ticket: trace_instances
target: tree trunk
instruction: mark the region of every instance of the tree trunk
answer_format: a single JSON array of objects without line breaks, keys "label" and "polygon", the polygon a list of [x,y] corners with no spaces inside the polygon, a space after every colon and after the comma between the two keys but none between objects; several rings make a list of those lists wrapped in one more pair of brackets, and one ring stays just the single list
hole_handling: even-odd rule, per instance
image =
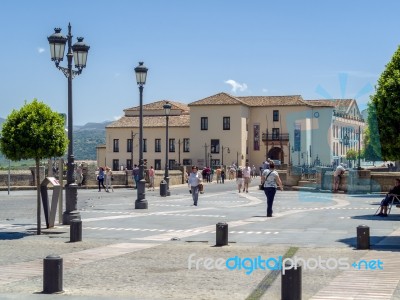
[{"label": "tree trunk", "polygon": [[37,199],[37,235],[40,235],[41,233],[41,210],[40,191],[40,180],[39,165],[40,161],[38,158],[34,161],[36,161],[36,181]]}]

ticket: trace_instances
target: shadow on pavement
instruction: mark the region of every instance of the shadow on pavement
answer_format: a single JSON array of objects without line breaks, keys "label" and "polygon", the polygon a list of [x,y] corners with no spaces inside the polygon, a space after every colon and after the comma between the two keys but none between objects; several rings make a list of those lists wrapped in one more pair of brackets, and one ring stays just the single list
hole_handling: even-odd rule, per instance
[{"label": "shadow on pavement", "polygon": [[[393,251],[400,252],[400,236],[370,236],[370,250],[389,251]],[[354,238],[350,238],[340,239],[336,241],[346,244],[350,247],[353,247],[356,251],[357,249],[357,237],[352,237]],[[384,243],[381,245],[378,244],[385,239]]]},{"label": "shadow on pavement", "polygon": [[370,214],[372,215],[363,215],[353,216],[350,218],[355,219],[370,220],[387,221],[400,221],[400,215],[398,214],[394,214],[390,213],[387,217],[381,217],[376,215]]},{"label": "shadow on pavement", "polygon": [[21,232],[0,232],[0,240],[12,240],[21,239],[27,236],[31,236],[32,234],[33,233]]}]

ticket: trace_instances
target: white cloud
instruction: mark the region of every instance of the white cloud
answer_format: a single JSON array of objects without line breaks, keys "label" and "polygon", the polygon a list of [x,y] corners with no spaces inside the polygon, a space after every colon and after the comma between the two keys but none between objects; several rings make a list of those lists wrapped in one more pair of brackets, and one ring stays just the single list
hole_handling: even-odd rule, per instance
[{"label": "white cloud", "polygon": [[113,119],[115,120],[119,120],[122,116],[114,116]]},{"label": "white cloud", "polygon": [[262,91],[263,93],[267,93],[268,91],[268,89],[267,88],[263,88]]},{"label": "white cloud", "polygon": [[240,84],[234,80],[230,79],[224,82],[224,83],[228,84],[232,86],[232,92],[236,93],[237,89],[238,90],[242,92],[246,90],[247,88],[247,84],[245,83]]},{"label": "white cloud", "polygon": [[38,47],[37,50],[40,55],[42,53],[45,52],[45,49],[40,47]]}]

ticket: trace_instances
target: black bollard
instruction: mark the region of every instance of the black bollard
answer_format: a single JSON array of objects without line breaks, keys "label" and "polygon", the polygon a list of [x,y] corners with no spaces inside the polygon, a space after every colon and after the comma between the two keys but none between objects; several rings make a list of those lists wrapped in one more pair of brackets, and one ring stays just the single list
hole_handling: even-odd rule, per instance
[{"label": "black bollard", "polygon": [[167,196],[167,182],[164,180],[163,179],[160,183],[160,196],[165,197]]},{"label": "black bollard", "polygon": [[370,249],[370,236],[369,227],[366,225],[359,225],[357,228],[357,249]]},{"label": "black bollard", "polygon": [[63,261],[61,257],[57,255],[49,255],[44,259],[43,272],[43,293],[50,294],[63,292]]},{"label": "black bollard", "polygon": [[73,242],[82,241],[82,221],[79,219],[72,219],[70,223],[70,242]]},{"label": "black bollard", "polygon": [[294,266],[290,263],[286,263],[284,269],[286,270],[282,270],[281,279],[281,300],[302,300],[302,282],[301,267],[300,265]]},{"label": "black bollard", "polygon": [[220,222],[216,224],[216,246],[223,246],[228,245],[228,225],[229,224]]}]

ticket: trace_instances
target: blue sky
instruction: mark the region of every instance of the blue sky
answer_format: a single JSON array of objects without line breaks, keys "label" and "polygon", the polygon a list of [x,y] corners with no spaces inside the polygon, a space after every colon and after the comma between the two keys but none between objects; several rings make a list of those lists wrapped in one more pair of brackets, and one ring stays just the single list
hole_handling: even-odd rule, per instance
[{"label": "blue sky", "polygon": [[123,114],[123,109],[139,105],[139,93],[135,80],[134,69],[141,60],[150,69],[144,91],[144,103],[167,99],[187,103],[221,92],[239,96],[254,95],[302,95],[303,99],[357,98],[360,108],[364,108],[380,75],[399,45],[400,34],[399,1],[343,1],[277,1],[261,0],[247,1],[203,0],[199,1],[179,0],[155,0],[139,1],[133,0],[93,1],[6,0],[1,2],[0,19],[2,70],[0,74],[0,117],[5,118],[11,111],[36,98],[48,104],[54,111],[67,112],[67,78],[51,63],[47,38],[59,26],[65,35],[70,21],[74,38],[82,35],[90,46],[87,67],[73,82],[74,125],[82,125],[88,122],[100,122],[117,118]]}]

